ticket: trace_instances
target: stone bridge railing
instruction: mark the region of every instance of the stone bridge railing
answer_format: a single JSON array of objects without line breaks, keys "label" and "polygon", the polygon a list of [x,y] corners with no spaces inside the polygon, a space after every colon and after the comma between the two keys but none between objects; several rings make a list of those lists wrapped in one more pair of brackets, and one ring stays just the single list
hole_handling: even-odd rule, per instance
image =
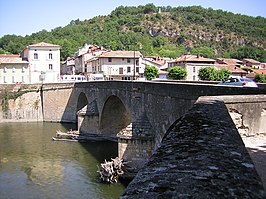
[{"label": "stone bridge railing", "polygon": [[[266,197],[261,181],[257,173],[253,163],[227,110],[232,107],[232,101],[225,97],[224,102],[221,97],[200,97],[194,105],[193,108],[174,124],[165,135],[160,146],[126,189],[120,199],[151,198],[262,198]],[[228,103],[228,108],[226,107],[225,102]],[[265,94],[262,98],[265,98]]]}]

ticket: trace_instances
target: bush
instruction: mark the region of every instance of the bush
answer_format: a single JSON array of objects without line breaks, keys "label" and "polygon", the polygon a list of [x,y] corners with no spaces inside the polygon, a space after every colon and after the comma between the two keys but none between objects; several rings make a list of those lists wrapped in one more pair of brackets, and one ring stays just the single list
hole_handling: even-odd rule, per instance
[{"label": "bush", "polygon": [[262,83],[266,83],[266,75],[264,74],[256,74],[254,80],[256,82]]},{"label": "bush", "polygon": [[216,81],[223,81],[227,79],[232,73],[226,69],[216,70],[215,68],[211,67],[204,67],[206,68],[201,68],[199,71],[199,77],[201,80]]},{"label": "bush", "polygon": [[181,80],[185,79],[187,75],[187,71],[182,67],[175,66],[175,67],[170,68],[168,75],[169,78],[176,80]]},{"label": "bush", "polygon": [[144,74],[146,76],[147,80],[151,80],[155,78],[156,78],[159,73],[158,69],[156,67],[152,66],[149,66],[149,65],[145,67]]}]

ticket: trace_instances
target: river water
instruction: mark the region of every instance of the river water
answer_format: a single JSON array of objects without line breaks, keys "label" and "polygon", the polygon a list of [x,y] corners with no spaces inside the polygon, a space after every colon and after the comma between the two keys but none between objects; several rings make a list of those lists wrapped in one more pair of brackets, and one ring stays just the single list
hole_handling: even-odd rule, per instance
[{"label": "river water", "polygon": [[64,131],[73,127],[69,124],[49,123],[5,123],[0,125],[0,198],[3,199],[59,199],[106,199],[118,198],[125,188],[123,184],[119,182],[115,184],[106,184],[99,181],[97,170],[97,166],[106,159],[108,160],[117,156],[117,143],[107,142],[94,142],[84,143],[74,142],[52,141],[51,139],[55,134],[57,129]]}]

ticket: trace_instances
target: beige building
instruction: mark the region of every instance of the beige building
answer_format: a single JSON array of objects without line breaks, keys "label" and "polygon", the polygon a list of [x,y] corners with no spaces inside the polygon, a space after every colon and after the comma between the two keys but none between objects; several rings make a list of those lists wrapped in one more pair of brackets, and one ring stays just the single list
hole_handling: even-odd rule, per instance
[{"label": "beige building", "polygon": [[30,74],[30,83],[55,83],[59,82],[60,78],[60,46],[43,42],[31,45],[29,45],[26,49],[25,48],[21,54],[21,56],[23,60],[27,60],[29,62]]},{"label": "beige building", "polygon": [[19,55],[0,55],[0,84],[11,84],[22,83],[29,84],[30,82],[30,74],[29,65],[28,61],[23,60]]},{"label": "beige building", "polygon": [[208,67],[214,67],[215,61],[214,59],[205,58],[198,55],[184,55],[180,57],[179,57],[175,60],[168,63],[168,68],[170,68],[176,66],[180,66],[185,68],[187,72],[188,76],[187,74],[186,80],[191,81],[198,81],[199,79],[198,74],[199,76],[199,71],[201,68]]},{"label": "beige building", "polygon": [[144,74],[144,65],[142,65],[142,56],[140,52],[138,51],[110,51],[104,53],[98,57],[99,60],[100,70],[103,71],[104,75],[106,79],[123,80],[131,80],[135,79],[142,78]]}]

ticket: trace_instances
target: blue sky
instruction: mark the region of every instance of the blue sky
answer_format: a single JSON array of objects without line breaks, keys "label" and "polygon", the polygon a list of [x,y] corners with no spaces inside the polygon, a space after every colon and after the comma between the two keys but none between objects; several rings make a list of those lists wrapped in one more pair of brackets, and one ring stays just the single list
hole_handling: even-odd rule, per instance
[{"label": "blue sky", "polygon": [[96,0],[92,1],[86,0],[15,0],[0,0],[0,37],[7,34],[12,34],[25,36],[44,29],[48,31],[60,26],[62,27],[68,24],[71,20],[80,19],[80,20],[89,19],[99,15],[105,15],[110,14],[112,10],[121,5],[126,6],[133,6],[144,5],[148,3],[152,3],[157,6],[167,6],[169,5],[173,7],[199,5],[206,8],[221,9],[227,11],[253,16],[261,16],[266,17],[266,0],[166,0],[162,1],[156,0],[151,1],[143,0],[122,0],[118,1],[104,0]]}]

